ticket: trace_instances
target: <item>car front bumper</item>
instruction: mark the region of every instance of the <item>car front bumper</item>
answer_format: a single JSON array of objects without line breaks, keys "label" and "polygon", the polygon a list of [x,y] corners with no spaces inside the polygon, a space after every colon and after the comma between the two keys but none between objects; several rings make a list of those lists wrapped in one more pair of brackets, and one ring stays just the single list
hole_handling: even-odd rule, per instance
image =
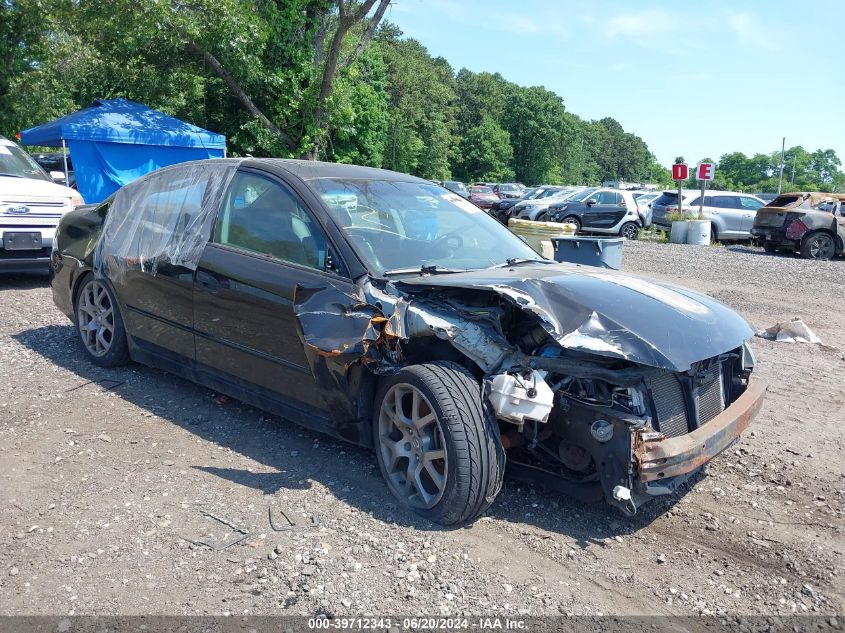
[{"label": "car front bumper", "polygon": [[45,247],[37,251],[11,251],[0,248],[0,273],[48,273],[50,269],[50,255],[51,247]]},{"label": "car front bumper", "polygon": [[646,493],[651,482],[691,475],[712,459],[732,445],[747,428],[762,406],[767,386],[764,382],[751,380],[742,395],[711,421],[684,435],[670,438],[658,437],[646,442],[641,435],[635,436],[633,453],[637,464],[637,478],[640,483],[646,485]]}]

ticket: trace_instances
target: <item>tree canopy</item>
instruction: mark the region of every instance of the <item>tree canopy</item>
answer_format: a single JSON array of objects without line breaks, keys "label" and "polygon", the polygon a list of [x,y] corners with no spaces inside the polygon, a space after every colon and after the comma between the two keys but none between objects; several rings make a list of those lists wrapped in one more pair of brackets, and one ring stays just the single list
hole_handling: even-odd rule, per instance
[{"label": "tree canopy", "polygon": [[[383,167],[434,179],[460,178],[469,181],[520,181],[530,184],[592,184],[618,179],[671,185],[668,169],[659,164],[644,141],[610,117],[590,122],[567,110],[563,97],[540,86],[520,86],[495,73],[453,69],[445,59],[431,56],[425,47],[382,19],[391,0],[110,0],[3,0],[0,4],[0,132],[8,136],[90,104],[96,99],[124,96],[228,136],[231,155],[305,157]],[[797,145],[786,152],[785,189],[843,189],[841,162],[833,150],[808,151]],[[734,151],[721,157],[713,186],[763,192],[776,190],[780,152],[749,157]]]}]

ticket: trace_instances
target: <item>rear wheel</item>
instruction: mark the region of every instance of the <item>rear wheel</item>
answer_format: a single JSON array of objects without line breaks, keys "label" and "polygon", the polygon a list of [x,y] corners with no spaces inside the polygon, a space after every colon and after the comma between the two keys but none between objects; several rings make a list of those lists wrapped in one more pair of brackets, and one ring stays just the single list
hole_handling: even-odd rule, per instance
[{"label": "rear wheel", "polygon": [[624,237],[631,240],[635,240],[638,238],[640,227],[636,222],[626,222],[620,229],[620,236]]},{"label": "rear wheel", "polygon": [[816,232],[808,235],[802,240],[800,252],[803,257],[808,259],[825,260],[829,260],[834,256],[836,249],[836,245],[833,237],[827,233],[823,232]]},{"label": "rear wheel", "polygon": [[129,361],[128,347],[125,330],[116,298],[107,284],[102,280],[95,279],[92,275],[88,275],[82,281],[77,292],[74,304],[77,331],[83,346],[83,350],[90,361],[97,365],[108,367],[122,365]]},{"label": "rear wheel", "polygon": [[454,525],[474,520],[488,509],[501,488],[505,459],[497,425],[484,400],[480,385],[468,371],[456,363],[443,361],[408,366],[388,377],[379,390],[373,427],[375,448],[380,469],[393,495],[404,505],[425,518],[443,525]]},{"label": "rear wheel", "polygon": [[547,212],[542,212],[537,216],[536,221],[541,222],[548,222],[549,218]]}]

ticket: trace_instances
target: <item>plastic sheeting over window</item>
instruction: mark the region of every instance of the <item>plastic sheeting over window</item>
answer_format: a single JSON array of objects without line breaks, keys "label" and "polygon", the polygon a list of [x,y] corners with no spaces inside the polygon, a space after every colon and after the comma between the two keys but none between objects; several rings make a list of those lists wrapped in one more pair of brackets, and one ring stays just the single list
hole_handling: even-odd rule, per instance
[{"label": "plastic sheeting over window", "polygon": [[212,230],[217,207],[239,165],[239,161],[204,161],[185,164],[159,171],[122,188],[116,193],[108,211],[101,236],[94,253],[94,265],[96,274],[116,279],[134,269],[154,276],[163,263],[195,270]]}]

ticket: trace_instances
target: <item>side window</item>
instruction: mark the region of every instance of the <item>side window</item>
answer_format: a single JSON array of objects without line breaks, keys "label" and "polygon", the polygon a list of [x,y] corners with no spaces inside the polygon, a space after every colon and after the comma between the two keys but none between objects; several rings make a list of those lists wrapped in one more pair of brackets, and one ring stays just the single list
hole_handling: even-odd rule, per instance
[{"label": "side window", "polygon": [[605,191],[601,191],[591,196],[596,199],[598,204],[616,204],[616,196],[615,192]]},{"label": "side window", "polygon": [[321,229],[290,189],[281,183],[259,175],[246,172],[238,172],[233,179],[223,201],[215,229],[214,242],[231,246],[278,259],[322,270],[326,269],[327,242]]},{"label": "side window", "polygon": [[748,210],[756,210],[763,206],[763,204],[757,200],[747,197],[743,196],[739,198],[741,207]]},{"label": "side window", "polygon": [[[695,198],[695,199],[688,203],[688,206],[700,206],[701,204],[701,197],[699,196]],[[705,202],[704,202],[706,206],[710,206],[710,202],[711,202],[709,197],[705,197]]]},{"label": "side window", "polygon": [[713,206],[718,208],[722,208],[731,209],[738,208],[738,201],[736,196],[713,196]]}]

